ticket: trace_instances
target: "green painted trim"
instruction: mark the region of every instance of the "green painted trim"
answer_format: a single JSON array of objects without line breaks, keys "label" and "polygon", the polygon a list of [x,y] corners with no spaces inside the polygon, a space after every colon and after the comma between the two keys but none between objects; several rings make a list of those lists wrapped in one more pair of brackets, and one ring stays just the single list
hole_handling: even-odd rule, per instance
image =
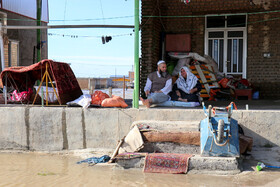
[{"label": "green painted trim", "polygon": [[134,85],[133,102],[133,108],[139,108],[139,71],[139,0],[135,0],[135,12],[134,19],[135,17],[134,23],[135,25],[134,30],[135,34],[134,47]]},{"label": "green painted trim", "polygon": [[[41,26],[41,14],[42,0],[37,0],[37,26]],[[41,42],[41,29],[37,29],[37,45],[39,44],[40,46]],[[37,48],[37,62],[41,61],[41,46],[38,50]]]}]

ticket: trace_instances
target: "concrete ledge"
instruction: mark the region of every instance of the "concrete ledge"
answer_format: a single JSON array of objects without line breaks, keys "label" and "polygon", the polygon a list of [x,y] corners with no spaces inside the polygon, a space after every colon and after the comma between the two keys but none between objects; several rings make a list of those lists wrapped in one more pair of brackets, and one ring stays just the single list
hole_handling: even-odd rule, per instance
[{"label": "concrete ledge", "polygon": [[66,135],[67,141],[66,139],[64,147],[70,150],[81,149],[86,148],[84,138],[85,128],[83,112],[80,108],[66,108],[63,115],[65,116],[65,121]]},{"label": "concrete ledge", "polygon": [[196,156],[190,158],[189,163],[189,173],[210,174],[216,174],[223,175],[236,174],[241,172],[240,167],[241,169],[240,161],[238,161],[238,158],[232,157],[202,157],[199,155],[194,155]]},{"label": "concrete ledge", "polygon": [[28,139],[27,135],[28,131],[28,127],[26,127],[26,119],[28,120],[29,115],[25,113],[25,108],[23,107],[17,107],[12,109],[12,111],[10,107],[1,107],[0,110],[0,120],[1,118],[0,125],[0,149],[12,149],[27,150],[28,148]]},{"label": "concrete ledge", "polygon": [[[202,157],[198,155],[194,155],[196,156],[191,157],[189,161],[188,169],[188,173],[193,174],[213,174],[226,175],[230,175],[237,174],[241,172],[240,167],[241,169],[241,165],[237,158],[229,157]],[[117,162],[117,168],[130,169],[143,169],[144,167],[145,161],[145,157],[140,157],[142,158],[135,158],[127,160],[123,160],[119,159]]]},{"label": "concrete ledge", "polygon": [[[146,109],[130,109],[92,108],[85,110],[81,108],[45,107],[38,107],[14,106],[12,107],[0,107],[0,129],[0,149],[11,149],[47,151],[57,151],[67,149],[104,148],[114,149],[120,139],[128,133],[133,122],[138,121],[167,121],[165,126],[172,128],[182,129],[183,121],[199,121],[205,118],[202,109],[169,109],[156,108]],[[233,112],[233,116],[244,129],[245,135],[253,137],[253,146],[262,147],[280,146],[280,133],[275,133],[280,131],[280,111],[276,110],[267,110],[263,111],[259,110],[239,110]]]},{"label": "concrete ledge", "polygon": [[99,147],[108,148],[114,148],[116,147],[119,136],[119,125],[127,124],[127,121],[123,121],[122,119],[119,119],[118,110],[116,109],[96,109],[92,110],[84,110],[85,125],[86,135],[86,143],[88,148],[101,148]]},{"label": "concrete ledge", "polygon": [[254,111],[250,110],[248,111],[244,111],[234,112],[234,114],[237,113],[235,114],[241,113],[241,117],[235,117],[235,115],[233,115],[238,122],[243,128],[245,133],[245,135],[250,136],[253,138],[253,145],[256,146],[280,146],[280,133],[276,133],[280,131],[280,111]]},{"label": "concrete ledge", "polygon": [[35,150],[44,151],[42,150],[51,151],[55,151],[62,150],[63,148],[63,143],[62,120],[62,114],[63,108],[62,108],[33,107],[29,109],[29,124],[30,144],[29,146],[31,150]]}]

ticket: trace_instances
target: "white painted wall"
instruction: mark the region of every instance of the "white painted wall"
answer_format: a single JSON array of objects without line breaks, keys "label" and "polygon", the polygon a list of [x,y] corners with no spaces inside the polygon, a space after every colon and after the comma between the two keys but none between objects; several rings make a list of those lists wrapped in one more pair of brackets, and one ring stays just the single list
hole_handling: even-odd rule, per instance
[{"label": "white painted wall", "polygon": [[[36,15],[37,9],[36,0],[2,0],[2,4],[1,8],[12,12],[35,19],[36,19],[37,15],[37,13]],[[42,21],[48,22],[49,21],[48,10],[48,0],[42,0]]]}]

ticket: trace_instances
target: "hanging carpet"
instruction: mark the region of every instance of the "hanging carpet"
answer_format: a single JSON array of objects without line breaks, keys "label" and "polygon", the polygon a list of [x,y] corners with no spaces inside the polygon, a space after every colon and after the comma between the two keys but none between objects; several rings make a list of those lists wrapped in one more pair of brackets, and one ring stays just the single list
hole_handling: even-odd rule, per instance
[{"label": "hanging carpet", "polygon": [[[81,89],[75,76],[69,64],[65,63],[52,61],[47,59],[48,60],[43,60],[35,64],[29,66],[19,67],[12,67],[6,68],[0,75],[4,86],[5,82],[7,82],[7,87],[12,86],[19,89],[18,91],[27,91],[30,87],[32,90],[36,80],[40,80],[41,81],[43,77],[42,77],[46,69],[46,65],[48,62],[48,72],[51,78],[55,83],[58,94],[59,99],[60,97],[61,104],[65,104],[70,101],[77,99],[82,93]],[[6,75],[8,79],[13,79],[13,81],[5,81]]]}]

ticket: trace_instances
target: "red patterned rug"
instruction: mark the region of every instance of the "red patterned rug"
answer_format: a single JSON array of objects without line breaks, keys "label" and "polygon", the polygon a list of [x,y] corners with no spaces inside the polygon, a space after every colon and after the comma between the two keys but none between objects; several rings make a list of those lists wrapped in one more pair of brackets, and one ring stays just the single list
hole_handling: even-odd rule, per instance
[{"label": "red patterned rug", "polygon": [[191,156],[192,158],[192,155],[187,154],[183,154],[163,153],[153,153],[147,155],[145,161],[144,172],[151,173],[163,173],[174,174],[187,173],[188,167],[188,161]]}]

